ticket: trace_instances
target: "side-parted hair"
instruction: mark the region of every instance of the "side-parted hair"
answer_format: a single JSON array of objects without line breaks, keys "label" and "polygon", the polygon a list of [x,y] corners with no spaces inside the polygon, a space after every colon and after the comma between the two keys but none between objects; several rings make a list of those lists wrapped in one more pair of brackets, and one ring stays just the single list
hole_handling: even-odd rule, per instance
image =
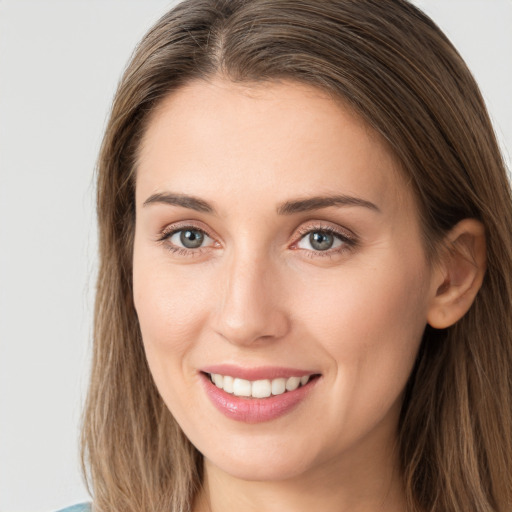
[{"label": "side-parted hair", "polygon": [[400,461],[410,512],[511,512],[512,506],[512,200],[507,174],[483,99],[474,80],[459,54],[433,21],[405,0],[185,0],[161,18],[139,44],[119,84],[99,157],[97,191],[100,263],[96,298],[92,373],[82,429],[82,459],[97,512],[182,512],[189,511],[202,480],[202,456],[186,438],[158,394],[147,364],[132,296],[132,257],[135,220],[135,185],[138,150],[152,112],[168,94],[188,82],[221,76],[237,83],[293,81],[315,86],[346,104],[386,141],[416,195],[427,256],[433,258],[445,235],[460,219],[475,218],[485,225],[487,246],[487,275],[470,311],[455,325],[445,330],[426,328],[417,360],[406,390],[398,431]]}]

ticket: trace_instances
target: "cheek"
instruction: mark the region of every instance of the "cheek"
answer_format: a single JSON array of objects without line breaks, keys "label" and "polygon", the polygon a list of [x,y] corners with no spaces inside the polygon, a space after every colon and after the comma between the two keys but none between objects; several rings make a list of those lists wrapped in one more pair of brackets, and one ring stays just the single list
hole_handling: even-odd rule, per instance
[{"label": "cheek", "polygon": [[399,345],[401,340],[405,343],[416,338],[426,324],[426,302],[428,277],[422,265],[411,264],[397,268],[383,265],[354,270],[350,268],[340,270],[318,278],[314,281],[301,281],[292,295],[297,298],[291,308],[302,311],[298,317],[305,319],[305,325],[310,325],[313,332],[321,333],[329,347],[335,352],[337,347],[351,348],[364,354],[364,347],[368,349],[388,345]]},{"label": "cheek", "polygon": [[196,400],[193,391],[198,386],[198,376],[192,363],[192,355],[202,333],[207,315],[208,293],[196,273],[196,278],[192,278],[190,272],[169,268],[168,262],[154,262],[155,258],[144,258],[144,254],[134,252],[134,300],[141,330],[144,348],[149,368],[156,386],[164,402],[185,431],[193,432],[195,427],[188,407]]},{"label": "cheek", "polygon": [[177,293],[176,284],[167,278],[164,274],[156,275],[150,270],[139,276],[134,272],[134,301],[146,349],[164,350],[172,345],[172,350],[180,352],[185,348],[187,337],[187,332],[190,328],[191,324],[190,318],[192,313],[185,297]]},{"label": "cheek", "polygon": [[[426,290],[427,278],[418,271],[422,265],[412,265],[408,268],[393,269],[382,266],[363,272],[343,272],[323,283],[318,282],[316,287],[310,288],[307,303],[302,306],[302,316],[307,335],[316,340],[331,362],[332,389],[336,390],[337,396],[328,406],[333,417],[341,417],[350,410],[353,425],[360,429],[383,416],[400,397],[412,369],[426,323]],[[298,290],[296,296],[301,296]]]},{"label": "cheek", "polygon": [[162,378],[176,380],[176,376],[181,375],[186,369],[187,356],[199,338],[208,314],[208,291],[200,274],[196,269],[187,271],[183,267],[171,268],[165,257],[155,260],[154,253],[135,247],[134,252],[133,284],[134,290],[134,302],[137,313],[147,359],[157,385]]}]

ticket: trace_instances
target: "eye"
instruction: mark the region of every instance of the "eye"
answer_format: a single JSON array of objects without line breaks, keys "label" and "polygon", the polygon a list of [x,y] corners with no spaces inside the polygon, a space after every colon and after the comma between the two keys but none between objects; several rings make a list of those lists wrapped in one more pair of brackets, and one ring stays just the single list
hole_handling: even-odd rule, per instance
[{"label": "eye", "polygon": [[304,236],[299,242],[297,246],[300,248],[305,249],[320,251],[325,251],[341,245],[341,240],[335,238],[334,234],[324,231],[314,231]]},{"label": "eye", "polygon": [[297,241],[294,248],[321,253],[323,252],[331,254],[334,252],[342,251],[353,247],[356,243],[355,237],[342,233],[336,231],[332,228],[310,228],[306,230],[302,230],[302,235],[298,242]]},{"label": "eye", "polygon": [[298,248],[302,249],[318,251],[326,251],[341,246],[343,242],[332,233],[324,230],[315,230],[317,231],[312,231],[301,238],[297,245]]},{"label": "eye", "polygon": [[203,231],[199,229],[191,227],[173,231],[165,236],[165,239],[177,248],[192,250],[207,246],[213,245],[214,240]]}]

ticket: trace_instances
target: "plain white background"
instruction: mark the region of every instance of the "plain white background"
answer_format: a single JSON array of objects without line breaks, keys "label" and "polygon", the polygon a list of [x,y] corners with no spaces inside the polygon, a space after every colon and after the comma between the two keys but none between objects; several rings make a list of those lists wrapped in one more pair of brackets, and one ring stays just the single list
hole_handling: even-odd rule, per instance
[{"label": "plain white background", "polygon": [[[78,468],[78,424],[87,382],[96,262],[96,240],[93,168],[110,104],[119,76],[134,47],[151,24],[175,2],[159,0],[0,0],[0,512],[45,512],[88,499]],[[512,0],[416,0],[417,4],[429,13],[454,42],[477,78],[487,102],[510,169],[512,142]]]}]

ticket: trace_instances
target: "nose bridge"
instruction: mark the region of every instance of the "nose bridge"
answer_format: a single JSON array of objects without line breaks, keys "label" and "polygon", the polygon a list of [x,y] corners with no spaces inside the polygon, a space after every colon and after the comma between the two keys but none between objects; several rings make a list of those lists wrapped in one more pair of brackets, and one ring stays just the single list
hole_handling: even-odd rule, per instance
[{"label": "nose bridge", "polygon": [[238,344],[250,344],[257,341],[274,339],[283,336],[288,326],[287,318],[282,307],[278,302],[277,270],[269,257],[262,254],[241,249],[234,252],[225,263],[224,273],[225,279],[222,285],[218,309],[217,331],[230,342]]}]

